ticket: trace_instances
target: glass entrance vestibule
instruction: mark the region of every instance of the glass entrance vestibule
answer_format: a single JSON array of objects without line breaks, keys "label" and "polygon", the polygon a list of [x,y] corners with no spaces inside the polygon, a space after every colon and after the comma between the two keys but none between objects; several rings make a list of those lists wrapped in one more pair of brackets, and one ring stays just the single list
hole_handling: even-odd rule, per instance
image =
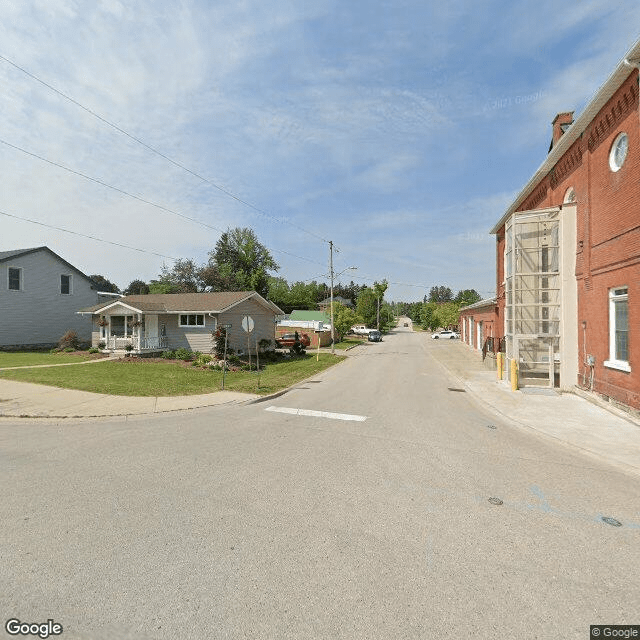
[{"label": "glass entrance vestibule", "polygon": [[[576,323],[575,244],[569,248],[563,233],[575,220],[575,207],[564,209],[558,208],[514,213],[505,223],[505,245],[504,262],[505,284],[505,344],[507,361],[516,360],[518,368],[520,386],[542,386],[559,387],[566,340],[563,335],[567,328],[567,319]],[[567,233],[575,238],[575,227]],[[575,350],[571,347],[571,362]]]}]

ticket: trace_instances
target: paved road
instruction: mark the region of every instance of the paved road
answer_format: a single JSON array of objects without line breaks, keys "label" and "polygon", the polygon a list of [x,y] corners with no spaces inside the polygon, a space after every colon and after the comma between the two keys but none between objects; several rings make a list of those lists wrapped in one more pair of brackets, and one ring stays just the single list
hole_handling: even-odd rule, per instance
[{"label": "paved road", "polygon": [[[1,546],[0,613],[26,621],[56,620],[64,626],[63,639],[310,638],[588,638],[590,623],[640,623],[640,480],[497,419],[448,379],[430,352],[450,346],[400,328],[381,343],[360,346],[348,360],[277,399],[258,404],[197,410],[185,414],[51,424],[21,423],[0,425]],[[602,523],[602,515],[623,521],[622,528]]]}]

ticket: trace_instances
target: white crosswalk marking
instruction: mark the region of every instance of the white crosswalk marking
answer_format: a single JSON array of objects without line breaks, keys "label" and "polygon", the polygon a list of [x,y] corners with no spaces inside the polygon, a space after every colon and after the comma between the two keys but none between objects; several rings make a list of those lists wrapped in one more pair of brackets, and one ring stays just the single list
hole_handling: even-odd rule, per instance
[{"label": "white crosswalk marking", "polygon": [[337,420],[354,421],[365,421],[367,416],[356,415],[312,410],[283,407],[270,406],[264,410],[269,411],[297,415],[315,417],[320,417]]}]

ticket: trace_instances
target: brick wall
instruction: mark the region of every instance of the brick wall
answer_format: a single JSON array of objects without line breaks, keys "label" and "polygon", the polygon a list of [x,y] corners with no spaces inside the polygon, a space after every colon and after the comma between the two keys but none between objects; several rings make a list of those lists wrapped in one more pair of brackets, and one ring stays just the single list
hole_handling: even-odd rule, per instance
[{"label": "brick wall", "polygon": [[[640,408],[640,244],[640,125],[638,103],[638,70],[633,70],[627,79],[593,119],[582,135],[564,154],[549,173],[528,194],[519,210],[523,211],[561,205],[569,189],[573,189],[577,206],[576,273],[578,284],[578,342],[580,363],[577,384],[589,387],[591,371],[584,361],[585,352],[595,356],[596,362],[593,373],[593,390],[634,408]],[[631,373],[604,367],[603,362],[609,358],[609,288],[627,285],[629,297],[629,361]],[[502,336],[504,315],[503,274],[504,228],[497,235],[497,280],[498,316],[496,334]],[[608,162],[613,143],[620,132],[626,132],[629,140],[627,157],[621,169],[613,173]]]}]

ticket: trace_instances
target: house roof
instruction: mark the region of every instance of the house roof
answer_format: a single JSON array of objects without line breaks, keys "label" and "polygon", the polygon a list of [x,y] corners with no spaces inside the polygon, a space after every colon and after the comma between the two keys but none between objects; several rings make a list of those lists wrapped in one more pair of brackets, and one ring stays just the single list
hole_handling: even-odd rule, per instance
[{"label": "house roof", "polygon": [[254,291],[246,291],[242,292],[189,293],[177,294],[154,294],[125,296],[116,300],[109,300],[93,306],[80,310],[80,313],[98,313],[105,310],[109,307],[120,304],[142,313],[150,312],[163,313],[191,313],[195,312],[218,313],[226,310],[248,299],[252,299],[270,309],[277,314],[283,314],[282,310],[273,303],[265,299]]},{"label": "house roof", "polygon": [[472,304],[465,306],[460,307],[460,312],[487,307],[495,306],[497,304],[497,300],[494,296],[494,298],[484,299]]},{"label": "house roof", "polygon": [[320,321],[327,322],[331,320],[328,313],[320,311],[298,310],[293,310],[289,317],[290,320],[313,321]]},{"label": "house roof", "polygon": [[563,135],[555,144],[545,160],[536,172],[517,196],[505,213],[491,230],[490,234],[497,234],[506,221],[521,205],[532,190],[551,170],[571,146],[584,132],[594,118],[634,70],[640,62],[640,39],[631,48],[606,81],[597,91],[578,118],[571,124]]},{"label": "house roof", "polygon": [[[47,251],[71,269],[88,280],[92,280],[85,274],[46,246],[41,246],[39,247],[4,251],[0,251],[0,263],[8,261],[12,259],[40,251]],[[92,286],[93,289],[98,287]]]}]

